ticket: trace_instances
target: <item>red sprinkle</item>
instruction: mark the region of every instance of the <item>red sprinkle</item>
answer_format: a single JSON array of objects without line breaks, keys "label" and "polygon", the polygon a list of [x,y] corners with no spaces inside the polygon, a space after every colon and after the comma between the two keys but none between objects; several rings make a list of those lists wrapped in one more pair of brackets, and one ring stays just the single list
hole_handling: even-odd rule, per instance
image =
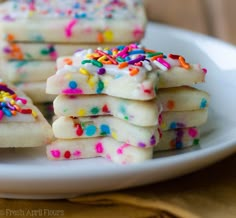
[{"label": "red sprinkle", "polygon": [[32,110],[30,109],[22,109],[21,108],[20,113],[25,114],[31,114],[32,112]]},{"label": "red sprinkle", "polygon": [[67,159],[69,159],[71,156],[70,150],[69,152],[68,150],[64,153],[64,157]]},{"label": "red sprinkle", "polygon": [[79,136],[83,135],[83,130],[80,124],[75,125],[77,126],[76,134]]},{"label": "red sprinkle", "polygon": [[107,113],[109,113],[110,112],[107,105],[105,104],[102,108],[102,112]]},{"label": "red sprinkle", "polygon": [[169,58],[176,60],[178,60],[180,56],[178,55],[173,54],[169,54]]}]

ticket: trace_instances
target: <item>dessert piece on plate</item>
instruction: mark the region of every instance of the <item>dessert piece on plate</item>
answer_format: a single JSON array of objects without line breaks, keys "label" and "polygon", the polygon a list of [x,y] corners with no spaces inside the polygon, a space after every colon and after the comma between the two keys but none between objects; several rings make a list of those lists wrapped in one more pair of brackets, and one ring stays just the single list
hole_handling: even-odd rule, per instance
[{"label": "dessert piece on plate", "polygon": [[[136,43],[122,45],[111,48],[103,48],[79,50],[72,56],[59,58],[57,62],[57,72],[47,79],[46,92],[50,94],[58,95],[54,101],[54,108],[57,118],[53,124],[53,130],[57,140],[46,148],[49,159],[74,159],[99,156],[106,157],[107,153],[106,142],[100,154],[96,154],[96,144],[108,139],[109,141],[124,144],[146,153],[146,149],[163,150],[190,146],[197,143],[199,138],[199,126],[205,123],[207,119],[209,95],[205,92],[188,86],[205,81],[206,70],[199,65],[187,63],[182,56],[171,54],[167,56],[161,52],[148,49]],[[117,153],[108,153],[110,159],[120,163],[128,163],[116,158]],[[82,155],[73,155],[77,148]],[[88,139],[88,148],[83,144]],[[116,151],[120,147],[113,146]],[[65,146],[68,141],[68,147]],[[112,147],[114,143],[109,146]]]},{"label": "dessert piece on plate", "polygon": [[51,127],[41,113],[33,104],[31,100],[13,86],[7,84],[1,80],[0,85],[0,140],[0,147],[30,147],[43,146],[52,141],[53,135]]},{"label": "dessert piece on plate", "polygon": [[43,1],[39,0],[29,1],[8,1],[0,5],[1,20],[0,31],[6,39],[12,39],[12,41],[27,42],[73,43],[128,43],[140,41],[143,37],[145,30],[146,21],[147,22],[143,4],[140,0],[108,0],[104,1],[98,0],[88,1],[66,0],[55,0]]},{"label": "dessert piece on plate", "polygon": [[[49,0],[45,1],[37,0],[31,1],[19,0],[20,1],[10,0],[0,4],[0,46],[1,56],[3,60],[2,66],[4,78],[16,84],[21,83],[31,83],[31,86],[38,86],[37,82],[45,82],[47,78],[52,75],[55,70],[55,60],[60,56],[70,55],[75,52],[80,48],[90,47],[93,48],[103,45],[104,47],[116,45],[123,43],[138,42],[143,38],[147,21],[143,4],[140,0],[107,0],[103,1],[99,0],[87,1],[79,0]],[[52,100],[45,97],[40,100],[34,95],[30,95],[33,101],[42,103]],[[19,88],[26,87],[21,85]]]}]

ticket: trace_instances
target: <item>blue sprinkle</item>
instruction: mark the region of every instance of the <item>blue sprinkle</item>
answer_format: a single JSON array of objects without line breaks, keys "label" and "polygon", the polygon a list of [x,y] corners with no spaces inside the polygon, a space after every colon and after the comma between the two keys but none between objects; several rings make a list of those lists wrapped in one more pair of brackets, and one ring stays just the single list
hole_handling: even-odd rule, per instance
[{"label": "blue sprinkle", "polygon": [[2,110],[5,116],[9,117],[13,116],[12,115],[11,111],[4,107],[3,106]]},{"label": "blue sprinkle", "polygon": [[77,85],[76,81],[70,81],[69,83],[69,87],[72,89],[76,89],[78,85]]},{"label": "blue sprinkle", "polygon": [[73,8],[78,9],[80,8],[80,2],[79,4],[78,2],[74,4]]},{"label": "blue sprinkle", "polygon": [[176,122],[172,122],[170,125],[170,129],[176,129],[177,127],[177,123]]},{"label": "blue sprinkle", "polygon": [[126,57],[125,58],[126,61],[130,61],[132,59],[128,56]]},{"label": "blue sprinkle", "polygon": [[117,48],[119,51],[124,49],[126,47],[124,45],[120,45],[118,46],[117,47]]},{"label": "blue sprinkle", "polygon": [[181,141],[177,141],[176,144],[176,149],[181,149],[183,147],[183,143]]},{"label": "blue sprinkle", "polygon": [[207,100],[204,98],[203,98],[200,104],[200,109],[204,109],[207,105]]},{"label": "blue sprinkle", "polygon": [[143,50],[134,50],[128,53],[129,55],[140,54],[144,54],[146,52]]},{"label": "blue sprinkle", "polygon": [[101,131],[101,134],[104,135],[110,135],[110,127],[108,125],[104,124],[103,123],[100,127]]},{"label": "blue sprinkle", "polygon": [[125,105],[120,105],[120,109],[119,107],[120,112],[124,115],[126,114],[126,109]]},{"label": "blue sprinkle", "polygon": [[85,129],[85,134],[88,136],[93,136],[96,132],[96,126],[92,125],[88,125]]}]

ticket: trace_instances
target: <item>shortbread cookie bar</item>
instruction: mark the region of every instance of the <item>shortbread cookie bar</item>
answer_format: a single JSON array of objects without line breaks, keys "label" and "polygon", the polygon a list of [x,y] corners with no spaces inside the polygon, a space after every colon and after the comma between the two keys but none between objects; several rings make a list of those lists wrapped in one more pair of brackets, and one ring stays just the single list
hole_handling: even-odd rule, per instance
[{"label": "shortbread cookie bar", "polygon": [[153,154],[153,148],[145,148],[135,147],[125,143],[121,143],[111,138],[107,137],[102,137],[98,138],[81,139],[63,140],[57,140],[51,144],[47,146],[47,157],[52,160],[58,160],[71,159],[69,160],[87,158],[102,157],[112,161],[116,163],[123,164],[127,164],[143,162],[143,161],[151,159]]},{"label": "shortbread cookie bar", "polygon": [[210,100],[210,97],[208,93],[204,91],[192,87],[186,86],[182,86],[180,87],[168,88],[160,89],[158,90],[157,97],[158,100],[161,104],[163,108],[163,111],[182,111],[195,110],[207,108]]},{"label": "shortbread cookie bar", "polygon": [[[41,43],[37,43],[27,42],[29,43],[3,41],[0,44],[0,56],[5,60],[26,60],[30,61],[34,60],[45,61],[55,61],[58,57],[70,55],[74,53],[79,49],[92,48],[96,49],[95,48],[99,47],[99,43],[93,44],[69,44]],[[117,45],[110,45],[112,44],[105,45],[104,43],[103,47],[114,47]]]},{"label": "shortbread cookie bar", "polygon": [[17,84],[17,87],[21,90],[28,96],[33,100],[33,102],[38,104],[39,103],[52,102],[55,98],[56,96],[54,95],[46,94],[45,90],[46,84],[46,82],[30,82],[26,83],[21,83]]},{"label": "shortbread cookie bar", "polygon": [[200,137],[200,131],[198,127],[192,127],[188,128],[183,128],[175,129],[164,131],[162,132],[160,140],[157,146],[154,147],[154,150],[157,151],[170,150],[186,148],[192,146],[194,146],[199,145]]},{"label": "shortbread cookie bar", "polygon": [[9,40],[25,42],[40,42],[89,43],[127,43],[141,40],[144,36],[146,21],[146,17],[143,5],[140,0],[122,0],[116,1],[112,0],[100,1],[102,0],[84,1],[68,0],[66,1],[62,0],[46,1],[37,0],[33,1],[8,1],[0,5],[0,12],[1,16],[0,31],[5,40]]},{"label": "shortbread cookie bar", "polygon": [[160,127],[162,131],[168,130],[171,129],[183,128],[190,127],[197,127],[203,124],[207,121],[208,115],[208,107],[205,107],[207,108],[197,110],[187,111],[166,111],[162,112],[159,118],[160,122]]},{"label": "shortbread cookie bar", "polygon": [[[126,46],[121,46],[109,49],[99,49],[95,50],[89,49],[76,52],[72,57],[60,58],[57,62],[57,68],[59,69],[53,77],[48,78],[47,84],[47,92],[51,94],[65,94],[69,95],[74,94],[97,94],[102,93],[114,96],[132,99],[147,100],[156,97],[157,87],[162,88],[174,87],[204,82],[205,78],[206,70],[201,68],[199,64],[188,64],[183,57],[179,55],[175,55],[171,54],[167,56],[160,52],[153,51],[136,44],[131,44]],[[128,96],[124,93],[129,92]],[[155,78],[158,76],[159,80]]]},{"label": "shortbread cookie bar", "polygon": [[53,137],[52,129],[39,110],[32,104],[31,100],[22,93],[17,90],[13,87],[11,87],[4,82],[0,82],[0,140],[0,147],[33,147],[46,145],[52,141]]},{"label": "shortbread cookie bar", "polygon": [[158,108],[158,103],[156,99],[148,101],[126,100],[128,99],[117,98],[105,95],[88,95],[72,96],[60,95],[55,98],[53,103],[54,107],[54,111],[57,116],[77,117],[105,115],[111,115],[136,125],[145,126],[152,126],[158,124],[158,117],[162,110],[160,104]]},{"label": "shortbread cookie bar", "polygon": [[2,73],[1,74],[3,78],[13,83],[26,82],[31,82],[46,81],[46,79],[55,73],[56,67],[55,62],[51,61],[28,61],[22,60],[24,61],[3,61],[1,64],[1,69]]},{"label": "shortbread cookie bar", "polygon": [[118,118],[110,116],[99,116],[97,117],[60,117],[54,121],[52,126],[53,130],[54,136],[59,139],[65,139],[86,138],[102,136],[106,136],[111,137],[118,141],[127,143],[137,147],[153,147],[158,143],[159,139],[159,134],[157,130],[157,126],[143,127],[131,124]]}]

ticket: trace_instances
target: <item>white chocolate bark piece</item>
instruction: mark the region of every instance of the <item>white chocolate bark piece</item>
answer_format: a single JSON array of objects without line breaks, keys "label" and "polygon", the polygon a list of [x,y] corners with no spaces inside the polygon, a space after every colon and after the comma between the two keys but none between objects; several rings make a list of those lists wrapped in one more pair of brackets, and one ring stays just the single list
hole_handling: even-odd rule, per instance
[{"label": "white chocolate bark piece", "polygon": [[45,93],[46,82],[30,82],[26,83],[23,83],[17,84],[17,87],[21,90],[28,96],[32,99],[34,103],[39,103],[52,102],[55,98],[57,96],[48,94]]},{"label": "white chocolate bark piece", "polygon": [[[0,42],[0,51],[1,49],[0,55],[2,59],[7,60],[25,60],[30,61],[34,60],[45,61],[55,61],[58,57],[70,55],[74,53],[78,50],[81,49],[94,48],[94,49],[100,46],[99,43],[93,44],[66,44],[44,43],[30,43],[15,42],[4,41]],[[103,44],[103,47],[115,47],[116,45],[109,44],[107,45]]]},{"label": "white chocolate bark piece", "polygon": [[102,157],[119,164],[130,164],[142,162],[151,159],[153,154],[153,148],[141,148],[129,145],[130,144],[121,143],[111,138],[107,137],[103,137],[99,138],[80,139],[66,140],[57,140],[51,144],[46,147],[47,157],[51,160],[68,160],[98,157]]},{"label": "white chocolate bark piece", "polygon": [[54,111],[57,116],[71,116],[76,117],[104,115],[113,115],[113,116],[129,122],[136,125],[145,126],[153,126],[158,124],[158,117],[161,112],[161,107],[157,107],[157,103],[156,99],[148,101],[140,101],[130,100],[103,95],[88,95],[84,96],[82,95],[78,96],[74,96],[58,95],[53,102],[54,106]]},{"label": "white chocolate bark piece", "polygon": [[161,135],[161,138],[157,146],[154,147],[154,151],[159,151],[170,150],[186,148],[191,146],[195,146],[199,145],[200,137],[200,132],[199,128],[195,127],[191,127],[189,128],[185,128],[175,129],[171,130],[163,131]]},{"label": "white chocolate bark piece", "polygon": [[13,87],[13,88],[2,82],[0,84],[0,133],[0,147],[30,147],[43,146],[51,142],[53,138],[53,135],[51,127],[45,119],[41,113],[32,103],[26,96]]},{"label": "white chocolate bark piece", "polygon": [[99,116],[97,117],[60,117],[54,121],[52,125],[54,136],[59,139],[67,139],[84,138],[88,138],[102,136],[106,136],[111,137],[118,141],[122,142],[138,147],[146,148],[147,147],[153,147],[158,143],[159,139],[159,134],[157,130],[157,126],[143,127],[131,124],[118,118],[110,116]]},{"label": "white chocolate bark piece", "polygon": [[[137,44],[131,44],[124,46],[119,46],[109,49],[105,49],[99,48],[95,50],[89,49],[76,52],[72,57],[62,57],[58,59],[57,64],[58,72],[47,80],[47,93],[54,94],[65,94],[69,95],[74,94],[97,94],[102,93],[114,96],[132,99],[147,100],[156,97],[156,92],[158,87],[162,88],[188,85],[192,85],[196,83],[204,82],[206,71],[206,69],[202,69],[199,64],[187,64],[182,56],[171,54],[167,56],[160,52],[149,50]],[[160,81],[155,77],[159,77]]]},{"label": "white chocolate bark piece", "polygon": [[0,29],[1,34],[7,36],[7,40],[37,42],[55,42],[78,43],[127,43],[141,40],[144,36],[146,21],[146,17],[143,5],[140,0],[122,0],[116,1],[110,0],[106,1],[96,0],[90,1],[62,0],[46,1],[36,0],[31,2],[23,1],[9,1],[0,5],[1,22]]},{"label": "white chocolate bark piece", "polygon": [[26,82],[31,82],[46,81],[47,78],[54,74],[56,67],[55,63],[52,61],[3,61],[1,65],[2,77],[7,80],[13,83]]},{"label": "white chocolate bark piece", "polygon": [[182,86],[180,87],[179,87],[159,89],[157,94],[157,98],[162,105],[163,109],[163,111],[180,111],[195,110],[202,109],[207,108],[210,100],[210,97],[208,93],[204,91],[192,87],[186,86]]},{"label": "white chocolate bark piece", "polygon": [[208,107],[205,107],[207,108],[197,110],[187,111],[170,111],[162,112],[159,118],[160,122],[160,129],[163,131],[173,129],[190,127],[194,127],[202,125],[207,121],[208,115]]}]

